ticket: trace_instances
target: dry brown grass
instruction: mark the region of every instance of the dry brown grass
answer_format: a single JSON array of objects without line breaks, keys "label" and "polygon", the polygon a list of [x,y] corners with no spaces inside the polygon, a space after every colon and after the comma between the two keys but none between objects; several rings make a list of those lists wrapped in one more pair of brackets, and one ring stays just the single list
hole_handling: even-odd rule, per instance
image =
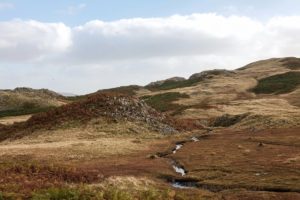
[{"label": "dry brown grass", "polygon": [[[177,196],[185,197],[183,199],[221,199],[233,199],[242,194],[245,198],[258,197],[267,197],[292,199],[299,194],[293,193],[264,192],[246,191],[242,188],[253,190],[257,188],[269,190],[276,189],[296,190],[300,189],[299,177],[300,161],[298,129],[266,131],[251,133],[226,131],[221,129],[211,136],[202,139],[198,142],[187,143],[175,155],[171,155],[189,171],[188,176],[197,179],[208,187],[207,189],[202,188],[189,190],[175,190],[161,178],[165,175],[176,177],[177,175],[173,170],[168,160],[163,158],[149,159],[149,155],[173,149],[175,142],[192,137],[187,133],[169,137],[158,135],[154,133],[142,133],[134,135],[126,133],[109,133],[113,127],[106,125],[99,131],[91,125],[83,129],[77,129],[49,131],[29,136],[19,140],[1,143],[0,168],[0,174],[3,182],[2,191],[18,192],[29,194],[34,189],[43,189],[51,186],[60,187],[70,184],[76,186],[84,183],[91,187],[105,187],[111,185],[116,185],[120,188],[130,192],[132,187],[140,191],[146,188],[157,188],[165,190],[174,190]],[[131,124],[122,124],[121,131],[139,127]],[[216,193],[208,190],[216,187],[222,189]],[[260,142],[265,144],[261,147],[257,146]],[[225,187],[228,191],[222,191]]]},{"label": "dry brown grass", "polygon": [[24,115],[20,116],[6,117],[0,118],[0,124],[9,125],[11,125],[15,123],[27,121],[31,116],[32,115]]},{"label": "dry brown grass", "polygon": [[[256,133],[250,132],[228,132],[224,131],[195,143],[188,143],[173,156],[176,160],[185,166],[189,173],[189,177],[198,179],[201,184],[213,189],[221,190],[230,189],[239,189],[243,188],[254,191],[256,190],[277,191],[291,191],[300,192],[300,184],[299,180],[300,174],[300,160],[298,159],[300,154],[299,137],[299,129],[279,129],[277,130],[261,131]],[[263,142],[263,145],[258,145]]]},{"label": "dry brown grass", "polygon": [[[141,90],[137,93],[140,95],[154,95],[159,93],[172,92],[177,92],[189,95],[189,98],[179,100],[173,103],[186,106],[186,109],[176,115],[177,118],[184,119],[197,119],[201,121],[203,125],[207,124],[212,120],[225,114],[234,115],[239,115],[249,113],[250,116],[234,127],[243,129],[252,127],[263,128],[298,127],[299,125],[300,113],[298,100],[300,96],[298,90],[295,91],[289,94],[281,95],[256,95],[249,91],[257,85],[257,79],[261,79],[265,77],[290,71],[291,70],[284,66],[280,59],[271,59],[269,60],[261,61],[248,65],[242,70],[235,70],[236,74],[229,76],[215,76],[202,82],[195,86],[170,90],[164,91],[153,92],[145,90]],[[203,104],[207,106],[198,106]]]}]

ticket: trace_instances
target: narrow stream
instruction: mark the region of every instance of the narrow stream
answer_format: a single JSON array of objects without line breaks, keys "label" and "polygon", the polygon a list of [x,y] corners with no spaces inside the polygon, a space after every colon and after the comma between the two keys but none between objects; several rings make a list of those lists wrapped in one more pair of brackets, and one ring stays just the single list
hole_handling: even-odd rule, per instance
[{"label": "narrow stream", "polygon": [[[173,180],[171,184],[174,188],[184,189],[188,189],[195,188],[197,183],[197,181],[193,181],[179,180]],[[176,173],[180,174],[182,177],[186,176],[188,172],[187,171],[184,167],[174,160],[172,162],[172,166]],[[178,150],[180,150],[184,145],[184,143],[180,143],[182,144],[177,144],[172,152],[174,153],[172,154],[176,154]],[[196,137],[192,137],[191,140],[193,142],[197,142],[200,140]]]},{"label": "narrow stream", "polygon": [[173,165],[173,170],[174,168],[175,172],[181,174],[181,176],[185,176],[187,174],[186,170],[182,167],[175,163]]},{"label": "narrow stream", "polygon": [[173,149],[173,153],[174,155],[177,151],[178,150],[182,148],[183,146],[183,144],[177,144],[174,150]]}]

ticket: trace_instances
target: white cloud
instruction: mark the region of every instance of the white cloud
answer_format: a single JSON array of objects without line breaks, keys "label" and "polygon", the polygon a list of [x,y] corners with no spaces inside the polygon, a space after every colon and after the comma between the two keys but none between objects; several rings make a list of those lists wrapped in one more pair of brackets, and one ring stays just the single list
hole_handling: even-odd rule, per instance
[{"label": "white cloud", "polygon": [[41,61],[54,55],[62,54],[72,43],[71,36],[71,29],[63,24],[61,23],[43,23],[35,21],[28,21],[14,20],[7,22],[0,22],[0,57],[1,61],[3,61],[15,63],[27,61],[32,61],[30,62],[41,60]]},{"label": "white cloud", "polygon": [[10,9],[14,8],[14,4],[10,3],[1,3],[0,1],[0,10],[3,10]]},{"label": "white cloud", "polygon": [[[0,23],[0,58],[2,62],[13,64],[24,64],[33,66],[41,71],[39,77],[56,76],[56,82],[48,81],[49,85],[60,91],[80,92],[91,91],[101,88],[134,83],[141,84],[175,75],[187,76],[191,73],[213,68],[230,68],[239,67],[248,62],[263,58],[287,56],[300,56],[300,16],[274,17],[265,22],[258,21],[247,17],[239,16],[231,16],[227,17],[215,14],[195,14],[186,16],[176,15],[164,18],[137,18],[106,22],[98,20],[91,21],[76,27],[69,27],[61,23],[45,23],[34,21],[26,21],[18,20]],[[71,84],[62,84],[68,79]],[[40,83],[32,83],[36,88]],[[0,68],[4,68],[4,64],[0,64]]]},{"label": "white cloud", "polygon": [[58,11],[60,12],[60,13],[69,15],[73,15],[77,14],[86,8],[86,4],[82,4],[84,3],[76,5],[68,6],[66,9]]}]

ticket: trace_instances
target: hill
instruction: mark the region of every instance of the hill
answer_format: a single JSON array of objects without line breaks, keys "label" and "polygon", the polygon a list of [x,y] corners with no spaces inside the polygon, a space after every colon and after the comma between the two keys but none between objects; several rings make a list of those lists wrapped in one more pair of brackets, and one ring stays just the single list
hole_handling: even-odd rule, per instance
[{"label": "hill", "polygon": [[[300,74],[299,67],[300,59],[296,58],[273,58],[252,63],[246,66],[233,71],[221,70],[215,70],[207,71],[195,74],[186,80],[168,81],[161,81],[159,85],[149,85],[136,91],[137,96],[144,99],[152,106],[166,113],[173,115],[175,118],[196,120],[204,126],[215,126],[218,124],[228,124],[225,126],[232,126],[236,128],[261,128],[292,127],[299,126],[300,112],[299,104],[300,90],[299,84],[300,78]],[[162,98],[165,96],[178,93],[177,99]],[[221,120],[225,120],[225,123],[214,123]],[[160,99],[154,102],[153,99]]]},{"label": "hill", "polygon": [[123,94],[102,92],[90,96],[80,101],[75,102],[34,115],[26,121],[2,128],[1,130],[0,139],[2,140],[22,137],[28,135],[37,130],[54,130],[58,128],[69,127],[80,127],[88,123],[93,120],[98,120],[110,124],[114,124],[120,121],[124,121],[139,122],[151,129],[160,133],[169,134],[177,131],[167,124],[167,120],[165,116],[156,111],[138,99]]},{"label": "hill", "polygon": [[[154,108],[177,119],[193,121],[193,124],[201,124],[201,126],[218,126],[222,124],[228,126],[241,129],[260,129],[282,127],[296,127],[300,126],[299,102],[300,92],[299,82],[300,78],[299,58],[289,57],[287,58],[275,58],[254,62],[236,70],[231,71],[222,69],[211,70],[193,74],[187,79],[179,77],[175,77],[164,80],[153,82],[145,86],[127,86],[97,91],[100,93],[105,91],[116,92],[140,98]],[[73,97],[73,100],[84,99],[88,96]]]},{"label": "hill", "polygon": [[300,145],[299,134],[300,111],[299,58],[274,58],[253,63],[236,70],[211,70],[194,74],[188,79],[177,77],[152,83],[144,87],[132,85],[103,90],[87,95],[64,98],[48,91],[33,91],[26,89],[11,92],[13,97],[18,93],[28,101],[33,103],[37,98],[42,106],[49,105],[45,98],[50,100],[54,108],[29,116],[20,116],[26,119],[10,125],[0,125],[0,199],[153,199],[157,200],[174,199],[190,200],[201,199],[281,199],[292,200],[300,198]]},{"label": "hill", "polygon": [[52,91],[45,89],[18,88],[12,90],[0,90],[0,117],[13,116],[23,115],[41,112],[48,110],[51,108],[60,106],[66,103],[66,101],[64,97]]}]

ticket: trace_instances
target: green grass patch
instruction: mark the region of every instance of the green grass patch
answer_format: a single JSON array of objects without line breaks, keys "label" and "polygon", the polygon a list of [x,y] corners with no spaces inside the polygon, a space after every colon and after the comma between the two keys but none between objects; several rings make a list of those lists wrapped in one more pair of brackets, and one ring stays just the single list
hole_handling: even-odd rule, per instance
[{"label": "green grass patch", "polygon": [[146,103],[155,109],[162,112],[173,111],[182,110],[186,106],[173,103],[173,102],[178,100],[182,98],[188,98],[190,97],[186,94],[182,94],[178,92],[169,92],[171,93],[156,94],[158,95],[149,96],[145,96],[141,98],[144,99]]},{"label": "green grass patch", "polygon": [[33,114],[49,111],[49,110],[55,108],[53,107],[44,107],[40,108],[35,108],[23,109],[25,108],[20,109],[10,110],[0,111],[0,119],[1,117],[18,116],[32,114]]},{"label": "green grass patch", "polygon": [[257,94],[282,94],[291,92],[297,88],[300,84],[300,72],[286,72],[288,73],[271,76],[260,80],[259,80],[258,84],[252,91]]},{"label": "green grass patch", "polygon": [[203,80],[202,78],[194,78],[196,79],[191,79],[180,81],[165,81],[163,84],[155,86],[146,86],[146,88],[152,91],[164,90],[168,90],[177,88],[181,88],[193,86],[197,84],[199,82]]}]

